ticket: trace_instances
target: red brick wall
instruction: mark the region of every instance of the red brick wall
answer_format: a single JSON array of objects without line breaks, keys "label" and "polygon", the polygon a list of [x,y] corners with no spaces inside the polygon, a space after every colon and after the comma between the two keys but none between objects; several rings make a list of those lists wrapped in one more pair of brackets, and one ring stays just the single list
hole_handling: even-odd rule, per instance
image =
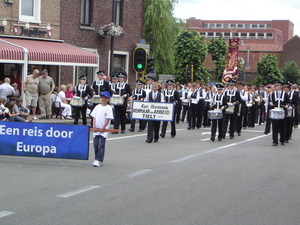
[{"label": "red brick wall", "polygon": [[[111,22],[112,20],[112,1],[102,0],[93,1],[93,5],[92,26],[95,30],[80,29],[80,10],[81,8],[80,1],[66,0],[61,1],[61,29],[60,38],[71,44],[81,47],[97,49],[100,57],[100,63],[99,67],[108,72],[108,62],[111,39],[109,36],[105,37],[99,37],[98,32],[100,27]],[[122,36],[114,38],[114,51],[122,51],[129,52],[129,83],[134,84],[135,78],[135,74],[132,68],[132,53],[136,43],[140,41],[142,32],[143,0],[123,0],[123,15],[122,26],[124,29],[124,33]]]}]

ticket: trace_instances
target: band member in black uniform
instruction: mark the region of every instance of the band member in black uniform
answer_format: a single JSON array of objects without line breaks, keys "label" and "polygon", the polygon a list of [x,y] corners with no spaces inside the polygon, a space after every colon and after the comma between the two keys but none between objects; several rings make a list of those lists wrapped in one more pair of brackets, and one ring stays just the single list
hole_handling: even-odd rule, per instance
[{"label": "band member in black uniform", "polygon": [[189,101],[188,118],[188,128],[186,129],[195,129],[197,114],[198,103],[199,97],[199,92],[196,88],[196,83],[192,83],[191,89],[187,97]]},{"label": "band member in black uniform", "polygon": [[179,102],[176,106],[176,124],[178,124],[179,123],[182,109],[182,102],[181,100],[185,98],[185,92],[181,85],[180,84],[176,84],[176,90],[179,94],[180,101]]},{"label": "band member in black uniform", "polygon": [[201,128],[203,117],[204,112],[205,100],[206,95],[205,91],[201,85],[201,82],[197,82],[199,95],[198,105],[197,112],[197,125],[196,123],[197,129]]},{"label": "band member in black uniform", "polygon": [[[155,143],[158,142],[159,138],[160,121],[154,120],[149,120],[148,123],[147,137],[146,142],[148,143],[152,143],[153,139],[153,135],[154,137],[154,141]],[[147,96],[146,95],[145,101],[154,102],[164,102],[164,97],[162,93],[158,91],[158,83],[154,82],[153,84],[152,82],[152,92],[151,90]]]},{"label": "band member in black uniform", "polygon": [[215,92],[215,88],[211,86],[208,86],[207,89],[205,101],[204,113],[203,120],[203,126],[206,127],[210,127],[211,123],[211,121],[207,116],[208,111],[210,110],[210,106],[214,98]]},{"label": "band member in black uniform", "polygon": [[211,128],[211,140],[215,142],[215,138],[217,127],[218,124],[218,141],[221,141],[222,139],[223,133],[222,128],[223,130],[223,122],[225,113],[225,109],[227,104],[226,102],[226,98],[222,92],[223,92],[224,85],[218,84],[216,86],[217,90],[217,94],[215,95],[214,95],[212,103],[210,106],[210,107],[214,109],[218,109],[222,110],[223,116],[221,119],[213,119],[211,123],[212,123]]},{"label": "band member in black uniform", "polygon": [[83,125],[87,125],[86,113],[87,109],[87,101],[90,96],[92,96],[92,89],[86,84],[87,82],[87,77],[83,75],[79,78],[80,80],[80,84],[78,84],[75,88],[75,96],[77,96],[81,98],[84,102],[83,106],[79,107],[78,106],[74,106],[75,114],[74,124],[77,125],[80,117],[80,112],[82,116],[82,121]]},{"label": "band member in black uniform", "polygon": [[[191,90],[191,85],[190,81],[187,85],[187,88],[185,90],[184,97],[182,98],[183,108],[182,112],[181,121],[184,122],[186,117],[186,114],[188,114],[189,106],[189,104],[187,104],[187,98],[188,94]],[[187,120],[188,122],[188,117]]]},{"label": "band member in black uniform", "polygon": [[[127,98],[131,96],[131,92],[130,85],[124,82],[127,76],[127,73],[124,71],[118,75],[119,82],[115,85],[114,95],[118,95],[122,97],[123,99],[123,104],[121,105],[114,105],[114,129],[119,129],[120,123],[121,125],[121,133],[125,133],[126,117]],[[112,134],[116,134],[119,132],[112,132]]]},{"label": "band member in black uniform", "polygon": [[[288,94],[281,89],[283,89],[282,84],[281,82],[277,82],[276,85],[276,91],[271,94],[270,101],[270,106],[273,107],[281,108],[285,109],[288,107],[289,99]],[[286,119],[273,119],[272,117],[272,131],[273,145],[271,146],[277,146],[278,144],[278,133],[280,133],[280,139],[281,145],[285,145],[285,141],[286,123]]]},{"label": "band member in black uniform", "polygon": [[236,131],[238,134],[238,136],[241,136],[241,130],[243,126],[244,116],[247,116],[247,107],[246,103],[248,100],[248,92],[244,90],[244,82],[239,82],[238,84],[238,88],[240,95],[240,102],[238,110],[237,119],[236,127]]},{"label": "band member in black uniform", "polygon": [[265,104],[263,100],[264,96],[265,98],[266,91],[264,89],[264,85],[262,84],[259,85],[259,90],[257,91],[259,98],[260,101],[258,103],[258,112],[259,110],[258,124],[260,125],[265,122]]},{"label": "band member in black uniform", "polygon": [[[143,83],[142,81],[138,80],[136,82],[136,89],[134,89],[131,96],[133,101],[144,101],[144,100],[146,96],[146,92],[142,89]],[[142,132],[145,128],[146,124],[145,120],[139,120],[139,130],[137,131]],[[135,128],[136,119],[132,119],[131,122],[131,129],[130,127],[129,131],[134,132]]]},{"label": "band member in black uniform", "polygon": [[284,84],[284,90],[287,94],[288,92],[289,100],[289,105],[287,109],[286,124],[286,131],[285,142],[288,143],[292,136],[292,132],[294,124],[294,117],[297,104],[299,101],[299,94],[293,90],[291,90],[291,83],[287,82],[285,83]]},{"label": "band member in black uniform", "polygon": [[270,107],[269,102],[271,99],[272,89],[272,85],[268,85],[267,88],[266,94],[264,100],[266,109],[265,118],[266,123],[265,124],[265,129],[264,134],[266,134],[266,136],[269,132],[270,133],[271,124],[270,111]]},{"label": "band member in black uniform", "polygon": [[[173,109],[173,120],[171,123],[171,136],[173,139],[176,135],[176,130],[175,126],[176,122],[175,120],[176,116],[176,106],[181,102],[178,91],[174,90],[173,86],[174,82],[175,81],[169,80],[166,81],[167,88],[164,92],[164,98],[165,102],[172,103],[174,104]],[[162,125],[161,134],[159,135],[163,138],[165,137],[168,121],[164,121]]]},{"label": "band member in black uniform", "polygon": [[[98,80],[94,81],[91,86],[91,88],[94,96],[95,95],[100,95],[101,92],[106,91],[110,93],[112,96],[112,90],[111,92],[110,86],[108,81],[104,80],[105,74],[104,70],[100,70],[97,72],[97,76]],[[91,112],[94,109],[97,104],[98,103],[93,103],[93,105],[91,109]],[[91,125],[93,125],[93,118],[91,118]]]},{"label": "band member in black uniform", "polygon": [[[230,139],[233,139],[236,126],[236,121],[238,110],[238,106],[240,98],[240,96],[239,91],[235,89],[235,85],[236,83],[233,79],[229,84],[229,89],[224,92],[226,93],[224,93],[226,97],[228,107],[225,112],[225,116],[223,126],[223,138],[225,138],[228,126],[228,122],[230,121],[230,125],[229,129]],[[228,110],[230,109],[231,106],[232,111]],[[229,103],[233,105],[230,106]]]}]

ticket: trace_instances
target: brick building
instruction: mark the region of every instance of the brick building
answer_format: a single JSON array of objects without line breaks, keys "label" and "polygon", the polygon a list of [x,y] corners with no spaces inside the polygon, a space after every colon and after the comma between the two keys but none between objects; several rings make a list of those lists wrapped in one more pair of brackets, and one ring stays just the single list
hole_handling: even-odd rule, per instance
[{"label": "brick building", "polygon": [[49,71],[49,75],[53,77],[57,85],[69,83],[77,83],[77,78],[83,74],[88,76],[90,84],[96,77],[96,72],[99,68],[105,70],[108,75],[109,70],[111,42],[110,36],[103,37],[99,37],[98,32],[99,28],[112,22],[113,1],[115,4],[115,21],[124,28],[124,34],[119,37],[114,37],[114,45],[113,68],[122,67],[129,73],[129,82],[133,83],[136,78],[131,65],[132,53],[137,43],[140,42],[142,32],[143,0],[112,0],[114,1],[100,0],[96,1],[90,0],[82,0],[78,1],[66,0],[12,0],[6,2],[1,0],[0,5],[0,79],[10,75],[12,69],[17,69],[18,73],[24,81],[27,74],[31,72],[34,68],[41,70],[46,67]]},{"label": "brick building", "polygon": [[[240,75],[240,79],[248,83],[251,83],[257,75],[256,70],[256,63],[259,62],[262,57],[267,54],[272,54],[277,56],[279,68],[283,67],[286,60],[285,58],[291,58],[289,51],[284,52],[290,45],[288,40],[292,40],[294,31],[294,24],[288,20],[252,21],[230,20],[203,20],[192,18],[187,20],[190,29],[198,31],[200,35],[204,35],[207,42],[212,38],[218,38],[222,32],[225,38],[239,37],[241,41],[239,48],[239,57],[243,58],[245,64],[243,70]],[[212,70],[214,65],[211,60],[211,56],[207,54],[205,65],[211,69],[209,72],[213,74]],[[300,67],[300,61],[298,64]]]}]

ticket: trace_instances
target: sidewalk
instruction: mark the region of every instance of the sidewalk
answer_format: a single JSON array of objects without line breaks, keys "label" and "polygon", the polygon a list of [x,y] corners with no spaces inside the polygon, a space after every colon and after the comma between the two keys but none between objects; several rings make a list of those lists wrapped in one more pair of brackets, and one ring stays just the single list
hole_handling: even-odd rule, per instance
[{"label": "sidewalk", "polygon": [[[42,116],[39,115],[37,115],[35,116],[39,119],[35,120],[30,121],[33,123],[48,123],[65,124],[74,124],[74,119],[70,120],[65,119],[55,118],[55,116],[52,117],[54,118],[46,119],[40,119],[38,118]],[[91,119],[89,118],[87,118],[87,125],[90,125],[91,123]],[[79,125],[82,125],[82,120],[80,117],[79,122],[78,126]],[[29,115],[28,120],[31,120],[32,119],[32,115]]]}]

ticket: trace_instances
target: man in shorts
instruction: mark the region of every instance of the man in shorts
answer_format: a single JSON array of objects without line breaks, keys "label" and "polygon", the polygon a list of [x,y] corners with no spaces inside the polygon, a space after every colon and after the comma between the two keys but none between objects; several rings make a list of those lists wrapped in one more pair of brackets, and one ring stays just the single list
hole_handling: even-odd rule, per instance
[{"label": "man in shorts", "polygon": [[35,113],[36,115],[36,110],[38,99],[38,94],[39,80],[38,78],[39,74],[39,70],[35,69],[32,73],[32,74],[27,76],[23,85],[23,89],[25,94],[26,103],[26,107],[29,109],[31,108],[33,117],[32,116],[33,121],[37,119]]}]

